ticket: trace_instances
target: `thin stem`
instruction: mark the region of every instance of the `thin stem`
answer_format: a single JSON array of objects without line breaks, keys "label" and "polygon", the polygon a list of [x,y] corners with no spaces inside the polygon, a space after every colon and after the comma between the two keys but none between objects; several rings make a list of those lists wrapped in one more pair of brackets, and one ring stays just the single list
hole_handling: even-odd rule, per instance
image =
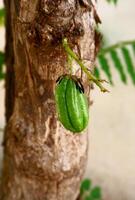
[{"label": "thin stem", "polygon": [[130,45],[135,44],[135,40],[128,40],[126,41],[122,41],[120,42],[105,48],[101,49],[101,50],[98,55],[98,56],[106,54],[106,53],[111,51],[113,49],[120,48],[126,45]]},{"label": "thin stem", "polygon": [[68,53],[68,65],[71,76],[72,74],[72,58]]},{"label": "thin stem", "polygon": [[101,82],[103,81],[98,79],[92,74],[92,73],[87,70],[87,68],[82,62],[79,58],[72,50],[69,46],[66,38],[64,38],[63,41],[63,45],[65,49],[65,50],[68,54],[69,55],[77,62],[82,69],[87,75],[89,80],[94,82],[100,89],[102,92],[108,92],[108,90],[102,86]]}]

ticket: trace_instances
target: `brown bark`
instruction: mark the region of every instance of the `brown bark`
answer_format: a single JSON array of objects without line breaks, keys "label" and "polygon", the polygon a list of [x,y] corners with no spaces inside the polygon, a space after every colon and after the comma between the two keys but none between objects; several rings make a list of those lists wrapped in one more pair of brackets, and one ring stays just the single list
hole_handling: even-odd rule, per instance
[{"label": "brown bark", "polygon": [[[7,13],[7,21],[6,25],[7,39],[6,51],[7,61],[6,98],[6,103],[7,109],[6,113],[7,123],[5,134],[4,149],[4,156],[2,180],[0,195],[0,200],[76,200],[78,195],[80,183],[86,166],[88,142],[86,130],[82,135],[73,134],[65,129],[58,121],[55,108],[54,93],[55,83],[57,78],[64,73],[67,73],[66,64],[66,55],[61,43],[62,37],[67,37],[72,47],[81,57],[86,63],[88,67],[92,67],[94,62],[95,56],[94,25],[94,17],[93,6],[86,0],[19,0],[6,0],[5,2]],[[85,88],[88,96],[88,83],[86,77],[83,76]],[[80,76],[80,71],[78,71],[78,67],[74,62],[74,73]]]}]

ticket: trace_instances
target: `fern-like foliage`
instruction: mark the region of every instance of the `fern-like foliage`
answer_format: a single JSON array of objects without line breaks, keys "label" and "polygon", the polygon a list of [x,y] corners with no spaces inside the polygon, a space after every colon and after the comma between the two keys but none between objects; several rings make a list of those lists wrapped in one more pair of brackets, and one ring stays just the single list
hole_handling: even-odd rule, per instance
[{"label": "fern-like foliage", "polygon": [[110,83],[113,84],[111,68],[114,67],[118,73],[122,82],[126,84],[127,82],[127,77],[129,76],[131,79],[134,85],[135,85],[135,61],[134,63],[135,57],[135,40],[131,41],[126,41],[118,43],[114,45],[110,46],[106,48],[102,48],[98,55],[97,62],[98,63],[94,73],[95,73],[96,77],[100,78],[100,74],[101,70],[105,73]]}]

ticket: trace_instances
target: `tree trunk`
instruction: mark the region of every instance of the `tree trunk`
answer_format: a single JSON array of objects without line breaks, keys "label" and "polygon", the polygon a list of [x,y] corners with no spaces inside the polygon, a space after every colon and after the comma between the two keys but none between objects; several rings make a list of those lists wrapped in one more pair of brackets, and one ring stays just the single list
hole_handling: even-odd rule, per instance
[{"label": "tree trunk", "polygon": [[[6,12],[6,37],[7,41],[6,48],[6,61],[7,67],[6,90],[6,116],[7,122],[4,141],[4,155],[2,179],[0,194],[0,200],[76,200],[79,193],[80,183],[86,166],[88,142],[87,134],[87,130],[82,134],[74,134],[69,131],[65,130],[58,120],[56,113],[54,97],[54,90],[56,81],[59,76],[68,72],[66,65],[66,55],[61,42],[63,37],[67,37],[72,47],[86,63],[89,68],[92,68],[95,58],[95,53],[94,8],[90,1],[84,0],[15,0],[5,0]],[[89,83],[83,74],[83,79],[87,95],[89,95]],[[79,77],[81,73],[77,65],[73,63],[74,73]]]}]

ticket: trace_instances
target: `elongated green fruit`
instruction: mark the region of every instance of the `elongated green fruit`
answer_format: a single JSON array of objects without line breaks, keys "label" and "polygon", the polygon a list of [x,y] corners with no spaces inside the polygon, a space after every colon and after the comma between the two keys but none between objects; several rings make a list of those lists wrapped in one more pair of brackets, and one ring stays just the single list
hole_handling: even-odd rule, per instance
[{"label": "elongated green fruit", "polygon": [[65,128],[73,132],[79,132],[83,131],[86,127],[88,123],[89,117],[88,106],[88,102],[86,97],[82,89],[77,81],[73,78],[71,76],[65,75],[59,81],[56,87],[55,93],[56,107],[58,114],[59,119]]},{"label": "elongated green fruit", "polygon": [[67,110],[66,103],[66,99],[65,94],[67,93],[65,93],[67,85],[68,79],[68,77],[66,77],[61,80],[60,81],[56,87],[55,93],[56,107],[58,114],[59,119],[66,129],[71,130],[72,132],[76,132],[75,131],[70,122],[70,121]]}]

